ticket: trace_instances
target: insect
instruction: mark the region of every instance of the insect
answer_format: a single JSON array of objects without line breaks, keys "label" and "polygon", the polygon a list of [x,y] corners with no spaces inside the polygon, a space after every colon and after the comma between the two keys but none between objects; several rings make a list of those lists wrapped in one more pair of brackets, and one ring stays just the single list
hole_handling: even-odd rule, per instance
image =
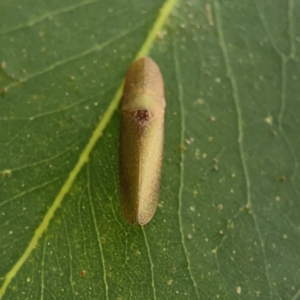
[{"label": "insect", "polygon": [[139,223],[141,225],[147,224],[152,218],[156,210],[159,194],[159,190],[163,152],[164,126],[164,114],[166,103],[164,95],[164,85],[162,76],[158,66],[153,60],[147,57],[143,57],[134,62],[129,69],[126,76],[123,95],[121,102],[122,115],[121,120],[120,155],[119,159],[120,163],[119,167],[120,179],[120,198],[122,211],[125,218],[131,224]]}]

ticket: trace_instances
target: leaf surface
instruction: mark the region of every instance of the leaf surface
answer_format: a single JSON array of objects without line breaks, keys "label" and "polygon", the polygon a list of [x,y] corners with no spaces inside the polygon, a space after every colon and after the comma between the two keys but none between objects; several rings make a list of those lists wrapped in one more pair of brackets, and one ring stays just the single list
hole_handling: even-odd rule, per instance
[{"label": "leaf surface", "polygon": [[[300,4],[295,1],[188,1],[94,1],[5,1],[0,4],[0,176],[0,298],[6,299],[300,299],[300,235],[299,168],[300,138],[299,129],[300,93],[299,78]],[[164,160],[159,205],[153,220],[144,227],[128,225],[120,212],[118,180],[118,158],[120,115],[119,103],[126,71],[135,57],[150,55],[160,66],[165,82],[166,102]]]}]

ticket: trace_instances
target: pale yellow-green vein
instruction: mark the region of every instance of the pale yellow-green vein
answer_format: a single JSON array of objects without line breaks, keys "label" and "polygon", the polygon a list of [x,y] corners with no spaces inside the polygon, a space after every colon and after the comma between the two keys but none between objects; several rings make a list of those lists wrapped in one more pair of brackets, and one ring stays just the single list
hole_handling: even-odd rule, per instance
[{"label": "pale yellow-green vein", "polygon": [[153,25],[146,39],[136,57],[136,59],[140,58],[141,57],[146,56],[150,49],[156,38],[156,34],[160,31],[165,23],[165,22],[175,5],[177,1],[178,0],[167,0],[160,10],[160,13],[156,21]]}]

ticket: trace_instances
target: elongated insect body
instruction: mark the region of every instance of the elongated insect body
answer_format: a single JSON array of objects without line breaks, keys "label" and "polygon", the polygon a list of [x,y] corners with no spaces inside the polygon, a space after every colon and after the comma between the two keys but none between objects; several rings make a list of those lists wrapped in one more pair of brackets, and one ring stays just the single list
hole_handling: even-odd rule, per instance
[{"label": "elongated insect body", "polygon": [[138,223],[143,226],[151,220],[155,212],[158,200],[161,169],[163,153],[164,121],[164,112],[166,103],[164,96],[164,86],[161,73],[155,62],[151,58],[144,57],[133,63],[129,69],[125,81],[124,92],[121,103],[122,109],[120,149],[120,196],[122,212],[126,220],[132,224]]}]

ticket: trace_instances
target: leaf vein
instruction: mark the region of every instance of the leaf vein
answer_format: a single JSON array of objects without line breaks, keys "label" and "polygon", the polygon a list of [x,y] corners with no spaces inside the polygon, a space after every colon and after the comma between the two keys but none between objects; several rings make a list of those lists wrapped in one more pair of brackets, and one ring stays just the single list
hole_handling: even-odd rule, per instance
[{"label": "leaf vein", "polygon": [[49,12],[45,13],[31,20],[30,20],[23,24],[20,24],[14,27],[0,31],[0,35],[2,35],[10,33],[17,30],[29,27],[31,27],[40,22],[48,18],[48,19],[52,19],[53,17],[58,15],[62,13],[66,13],[76,9],[93,3],[98,2],[98,0],[86,0],[86,1],[76,4],[56,10],[57,11]]},{"label": "leaf vein", "polygon": [[45,272],[44,268],[45,264],[45,256],[47,244],[47,237],[46,235],[44,242],[42,255],[41,266],[41,295],[40,299],[43,300],[44,298],[45,282],[44,278],[45,276]]},{"label": "leaf vein", "polygon": [[29,164],[25,164],[21,166],[18,167],[1,170],[0,171],[0,175],[3,174],[4,176],[9,171],[11,175],[11,173],[16,171],[25,170],[23,169],[34,167],[44,163],[50,162],[63,155],[74,150],[83,140],[80,140],[80,141],[68,147],[64,150],[52,156]]},{"label": "leaf vein", "polygon": [[[251,190],[251,183],[248,168],[246,161],[244,148],[243,143],[243,132],[242,111],[240,105],[237,83],[233,73],[233,70],[230,61],[223,32],[220,8],[218,0],[214,0],[214,5],[216,13],[216,20],[217,28],[219,35],[219,42],[223,55],[227,71],[228,76],[231,83],[233,93],[233,97],[237,115],[238,139],[238,143],[240,155],[246,186],[247,193],[246,198],[247,198],[246,205],[247,208],[252,209]],[[252,210],[251,216],[252,215],[255,227],[257,232],[261,247],[263,256],[265,273],[269,288],[270,299],[273,299],[272,287],[268,267],[264,241],[263,242],[262,234],[258,225],[258,221],[256,216]]]},{"label": "leaf vein", "polygon": [[148,255],[151,268],[151,282],[153,293],[154,300],[156,300],[156,292],[154,278],[154,266],[151,255],[150,249],[146,235],[146,233],[144,227],[145,226],[142,226],[142,230],[144,237],[145,243],[147,250]]},{"label": "leaf vein", "polygon": [[295,58],[296,56],[295,36],[294,23],[293,13],[294,11],[294,0],[289,0],[288,5],[288,14],[289,30],[290,46],[290,58]]},{"label": "leaf vein", "polygon": [[282,80],[281,95],[281,100],[280,111],[278,117],[278,124],[279,130],[284,138],[287,145],[293,158],[294,162],[293,175],[292,173],[291,179],[294,189],[298,196],[299,196],[299,192],[297,188],[295,187],[294,182],[299,166],[299,163],[293,147],[291,142],[288,136],[284,130],[282,125],[283,121],[283,116],[285,111],[286,103],[286,87],[287,81],[286,66],[288,59],[283,55],[281,56],[282,60],[282,75],[281,82]]},{"label": "leaf vein", "polygon": [[[100,51],[112,43],[125,36],[131,32],[131,30],[124,30],[119,34],[110,39],[105,42],[100,44],[96,44],[90,48],[83,51],[74,55],[64,59],[56,62],[42,70],[39,71],[35,73],[29,74],[26,76],[22,78],[22,83],[27,82],[27,81],[36,77],[44,74],[58,67],[68,63],[75,60],[79,59],[92,53]],[[8,85],[3,88],[8,91],[11,88],[20,85],[20,81],[15,81]],[[132,31],[136,30],[140,26],[136,26]]]},{"label": "leaf vein", "polygon": [[90,177],[89,164],[87,164],[87,180],[88,194],[90,205],[92,216],[94,226],[97,238],[98,245],[100,253],[103,271],[103,280],[104,282],[106,299],[109,299],[108,294],[108,289],[107,276],[106,272],[105,261],[103,251],[100,234],[98,227],[98,225],[95,210],[91,193],[90,184]]},{"label": "leaf vein", "polygon": [[259,8],[258,8],[256,0],[254,1],[256,10],[260,21],[266,33],[267,37],[275,51],[279,56],[281,56],[281,52],[280,50],[275,43],[271,37],[267,26],[267,23],[263,14],[264,13],[261,13]]},{"label": "leaf vein", "polygon": [[66,223],[65,218],[63,218],[64,228],[65,226],[66,238],[66,242],[69,254],[69,273],[70,271],[69,278],[70,284],[72,292],[72,297],[74,300],[75,290],[74,292],[73,275],[73,271],[72,264],[73,258],[70,243],[70,239],[68,231],[68,228]]},{"label": "leaf vein", "polygon": [[25,195],[33,192],[44,187],[53,183],[57,181],[62,179],[63,177],[64,176],[59,176],[61,177],[58,177],[53,180],[45,182],[39,185],[33,187],[18,194],[8,199],[7,199],[0,203],[0,207],[5,205]]},{"label": "leaf vein", "polygon": [[291,299],[292,300],[299,300],[300,298],[300,288],[296,293]]},{"label": "leaf vein", "polygon": [[[191,268],[191,263],[189,258],[189,254],[185,242],[183,229],[182,218],[182,197],[184,178],[184,168],[185,156],[184,151],[181,151],[180,172],[180,183],[178,195],[179,204],[178,207],[178,211],[179,225],[181,238],[181,242],[183,247],[187,262],[188,266],[188,271],[196,293],[198,299],[200,299],[199,295],[196,281],[192,273]],[[181,119],[181,132],[180,136],[181,136],[180,142],[182,147],[184,145],[185,127],[185,110],[183,100],[183,88],[181,84],[180,75],[180,69],[177,52],[176,51],[176,46],[173,37],[173,56],[175,64],[175,70],[178,89],[180,107]]]}]

